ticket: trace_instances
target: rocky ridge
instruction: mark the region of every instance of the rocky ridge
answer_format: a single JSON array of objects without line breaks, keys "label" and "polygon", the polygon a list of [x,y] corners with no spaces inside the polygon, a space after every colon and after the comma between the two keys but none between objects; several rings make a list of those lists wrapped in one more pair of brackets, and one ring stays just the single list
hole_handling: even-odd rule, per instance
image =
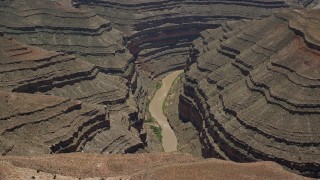
[{"label": "rocky ridge", "polygon": [[90,7],[100,16],[111,21],[114,27],[124,32],[128,35],[127,42],[127,46],[132,54],[137,57],[138,70],[149,73],[149,77],[155,77],[167,72],[179,69],[186,67],[186,61],[188,54],[189,47],[192,41],[198,37],[203,30],[217,28],[227,20],[250,19],[257,19],[269,16],[272,12],[291,7],[295,7],[303,5],[313,6],[316,1],[300,2],[303,4],[299,4],[294,1],[277,1],[267,0],[249,1],[245,0],[241,1],[231,1],[227,0],[217,1],[205,0],[197,1],[193,0],[155,1],[141,1],[137,0],[131,1],[125,0],[121,1],[107,0],[100,1],[90,0],[76,0],[76,3],[86,5],[80,7]]},{"label": "rocky ridge", "polygon": [[[1,110],[3,129],[0,143],[4,145],[1,151],[5,153],[9,149],[12,154],[18,153],[22,155],[32,153],[38,154],[82,151],[102,153],[118,153],[135,152],[138,148],[142,148],[143,144],[139,137],[142,128],[137,121],[137,111],[132,111],[132,107],[128,105],[129,88],[125,84],[126,78],[110,75],[100,72],[98,67],[93,64],[61,52],[49,51],[36,47],[24,44],[3,35],[0,39],[0,86],[2,106]],[[35,134],[28,141],[23,137],[29,133]],[[30,104],[29,109],[20,113],[19,108],[23,109]],[[22,146],[19,142],[27,146],[27,151],[23,151]],[[33,147],[33,140],[39,147]],[[47,105],[47,101],[53,103]],[[29,93],[22,95],[18,93]],[[11,115],[6,115],[9,111]],[[41,141],[34,140],[41,139]]]},{"label": "rocky ridge", "polygon": [[[1,17],[0,24],[0,31],[18,41],[28,45],[35,46],[49,50],[69,54],[81,59],[87,61],[90,66],[95,66],[90,70],[86,69],[84,73],[73,74],[74,77],[64,76],[63,85],[57,85],[41,91],[42,93],[51,94],[68,98],[76,99],[90,103],[107,105],[110,115],[110,119],[117,127],[120,123],[126,125],[118,129],[128,129],[138,135],[142,141],[146,140],[145,133],[142,127],[142,121],[146,110],[147,96],[146,90],[142,88],[141,79],[139,73],[135,70],[134,57],[125,46],[125,34],[113,28],[111,22],[99,16],[89,8],[76,8],[72,5],[72,1],[56,0],[37,1],[25,0],[17,0],[15,1],[0,1],[0,13]],[[128,139],[121,134],[118,139],[124,142]],[[68,67],[78,61],[69,61]],[[20,89],[19,92],[26,92],[25,89]],[[34,86],[35,84],[28,84],[26,86]],[[76,67],[70,67],[71,70]],[[45,83],[51,83],[50,80]],[[66,80],[70,78],[74,80]]]},{"label": "rocky ridge", "polygon": [[97,105],[88,104],[72,100],[59,97],[51,96],[4,92],[0,92],[1,110],[1,135],[0,139],[1,144],[0,151],[3,157],[10,154],[19,155],[41,154],[56,153],[61,153],[81,151],[88,141],[98,133],[110,129],[110,120],[108,116],[108,112],[105,107]]},{"label": "rocky ridge", "polygon": [[1,1],[0,8],[1,21],[0,24],[0,30],[11,37],[27,44],[44,48],[48,50],[61,51],[69,54],[73,54],[96,65],[102,71],[106,73],[117,73],[128,77],[133,67],[129,67],[132,56],[126,49],[123,44],[123,33],[114,29],[109,21],[96,15],[94,12],[87,8],[77,9],[72,6],[71,1],[56,0],[54,1],[48,0],[42,1],[18,0],[16,1]]},{"label": "rocky ridge", "polygon": [[[319,40],[317,11],[297,11],[278,13],[261,21],[251,19],[267,17],[274,11],[299,5],[291,1],[126,1],[73,1],[84,5],[77,9],[70,1],[54,0],[39,1],[23,0],[0,1],[0,58],[0,91],[3,120],[0,152],[4,155],[28,155],[53,153],[86,152],[111,154],[136,152],[145,145],[145,133],[142,127],[146,104],[147,91],[142,87],[146,84],[141,73],[148,72],[151,78],[169,71],[186,67],[184,94],[180,99],[180,113],[183,118],[188,118],[199,129],[205,157],[215,157],[243,162],[270,160],[277,162],[297,173],[315,177],[319,177],[319,146],[317,130],[318,116],[318,62]],[[172,167],[168,166],[150,172],[142,172],[134,177],[156,176],[160,174],[173,175]],[[183,172],[197,168],[192,163],[174,166]],[[26,171],[20,167],[13,167],[11,162],[4,162],[2,167],[15,169],[19,172]],[[201,164],[195,165],[208,170],[218,165]],[[193,48],[189,53],[191,42],[199,36],[200,32],[209,28],[193,44]],[[303,6],[312,6],[313,1],[301,1]],[[27,169],[28,175],[34,173],[32,169]],[[224,11],[220,9],[234,9],[234,11]],[[226,23],[225,20],[239,20]],[[118,28],[128,35],[114,29]],[[309,58],[303,62],[299,59]]]},{"label": "rocky ridge", "polygon": [[268,18],[262,20],[226,22],[221,28],[204,31],[201,38],[194,41],[189,60],[190,67],[186,71],[184,85],[184,94],[180,97],[179,112],[181,117],[192,122],[200,132],[200,138],[202,142],[204,157],[215,157],[240,162],[263,161],[274,161],[294,172],[313,177],[319,177],[320,170],[319,117],[319,99],[320,95],[319,84],[319,54],[320,50],[319,31],[318,26],[320,22],[318,10],[293,10],[295,11],[280,12]]}]

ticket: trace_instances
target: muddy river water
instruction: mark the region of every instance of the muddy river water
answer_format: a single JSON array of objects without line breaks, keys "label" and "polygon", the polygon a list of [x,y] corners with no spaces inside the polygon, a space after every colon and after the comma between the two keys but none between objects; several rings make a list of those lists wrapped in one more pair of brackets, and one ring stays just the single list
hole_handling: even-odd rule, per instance
[{"label": "muddy river water", "polygon": [[162,85],[160,89],[156,91],[156,92],[153,98],[150,103],[149,107],[149,111],[150,111],[152,117],[158,122],[162,129],[162,145],[164,149],[165,152],[168,152],[177,151],[177,139],[175,133],[170,126],[166,117],[163,112],[162,106],[169,91],[171,87],[173,82],[177,77],[177,76],[183,72],[184,71],[181,70],[171,73],[164,78],[162,80]]}]

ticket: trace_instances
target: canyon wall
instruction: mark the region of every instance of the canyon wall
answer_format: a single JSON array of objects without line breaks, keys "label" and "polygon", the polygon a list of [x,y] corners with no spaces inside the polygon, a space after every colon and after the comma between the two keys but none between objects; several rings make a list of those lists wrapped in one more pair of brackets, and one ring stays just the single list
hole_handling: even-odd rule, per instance
[{"label": "canyon wall", "polygon": [[137,58],[138,70],[147,72],[150,77],[155,77],[167,72],[179,69],[186,67],[186,60],[188,56],[188,51],[192,41],[200,36],[200,32],[206,29],[213,29],[218,27],[227,20],[252,19],[259,19],[270,15],[275,11],[279,11],[291,7],[297,7],[304,4],[312,6],[314,2],[313,0],[307,2],[299,1],[301,4],[296,3],[296,1],[292,1],[256,0],[258,1],[246,0],[237,1],[229,0],[173,0],[155,1],[125,0],[121,1],[107,0],[75,0],[74,3],[85,5],[79,7],[89,7],[100,16],[111,21],[113,26],[127,34],[126,43],[129,50]]},{"label": "canyon wall", "polygon": [[1,144],[3,145],[0,149],[4,154],[33,154],[71,152],[80,151],[102,153],[125,153],[134,152],[143,147],[143,143],[139,137],[142,132],[142,128],[136,116],[138,111],[133,109],[135,102],[131,108],[129,101],[129,88],[124,84],[127,80],[120,76],[109,75],[99,71],[99,67],[86,61],[61,52],[51,51],[21,43],[10,37],[2,36],[0,40],[0,78],[1,122],[3,130],[1,134]]},{"label": "canyon wall", "polygon": [[194,41],[188,60],[190,67],[185,70],[184,85],[184,91],[180,98],[179,111],[181,118],[191,121],[199,130],[202,143],[202,152],[205,157],[215,157],[240,162],[263,161],[275,161],[293,172],[314,177],[319,177],[320,170],[319,103],[320,91],[319,87],[320,73],[319,69],[320,55],[320,39],[318,26],[320,22],[318,10],[296,10],[280,12],[262,20],[245,21],[245,20],[227,22],[220,28],[204,31],[199,39]]},{"label": "canyon wall", "polygon": [[[149,1],[109,0],[100,1],[80,0],[75,1],[55,0],[34,1],[30,0],[0,1],[0,99],[2,127],[0,152],[3,156],[79,152],[114,154],[135,153],[146,146],[146,135],[143,128],[143,121],[147,106],[148,84],[152,78],[173,70],[185,68],[184,91],[180,98],[179,111],[181,118],[191,122],[199,130],[203,157],[214,157],[241,162],[262,161],[274,161],[299,174],[315,177],[319,177],[319,94],[319,54],[320,49],[319,34],[319,11],[305,11],[301,10],[283,11],[292,7],[313,6],[316,1],[309,0],[301,1],[248,0],[238,1],[226,0],[218,1],[200,0]],[[176,169],[183,171],[184,167],[194,168],[194,166],[184,165]],[[153,170],[154,175],[168,170]],[[142,171],[137,177],[149,175]],[[207,167],[206,163],[198,166]]]},{"label": "canyon wall", "polygon": [[110,122],[106,108],[102,106],[83,103],[82,102],[53,96],[37,95],[33,95],[21,93],[13,93],[0,91],[1,111],[1,130],[0,143],[1,141],[0,151],[3,157],[10,154],[19,155],[41,154],[71,152],[81,151],[86,145],[95,135],[104,131],[110,129]]},{"label": "canyon wall", "polygon": [[146,143],[146,136],[143,126],[147,104],[149,78],[177,69],[185,68],[191,42],[199,36],[201,31],[208,28],[217,28],[225,21],[229,19],[249,19],[266,17],[276,10],[287,8],[291,5],[284,1],[223,1],[152,1],[148,2],[132,1],[76,1],[52,0],[39,1],[23,0],[9,1],[0,1],[0,31],[7,36],[1,39],[2,57],[1,91],[35,94],[39,93],[77,100],[87,103],[103,105],[107,107],[110,116],[111,128],[103,133],[99,133],[82,151],[100,151],[106,147],[94,147],[102,142],[110,141],[110,146],[140,147],[142,143]]}]

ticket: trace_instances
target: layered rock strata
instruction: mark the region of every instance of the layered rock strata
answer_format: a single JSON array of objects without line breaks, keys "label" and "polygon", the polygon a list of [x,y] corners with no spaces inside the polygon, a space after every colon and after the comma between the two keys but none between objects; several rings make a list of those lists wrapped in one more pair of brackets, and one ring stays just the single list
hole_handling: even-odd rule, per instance
[{"label": "layered rock strata", "polygon": [[0,140],[1,144],[0,149],[2,156],[13,154],[15,155],[38,154],[72,152],[81,151],[88,141],[98,133],[110,129],[110,121],[105,106],[88,104],[73,100],[53,96],[37,95],[33,95],[21,93],[13,93],[0,91],[1,121],[1,133]]},{"label": "layered rock strata", "polygon": [[246,162],[268,160],[276,162],[293,171],[304,175],[316,177],[320,177],[320,144],[319,129],[320,125],[319,104],[320,91],[319,86],[320,38],[318,25],[320,22],[318,10],[296,10],[276,14],[262,20],[227,22],[219,29],[203,31],[201,38],[194,41],[189,60],[190,67],[186,70],[183,94],[180,98],[179,111],[181,117],[190,120],[199,129],[203,147],[203,155],[207,157],[216,157],[241,162]]},{"label": "layered rock strata", "polygon": [[[53,142],[51,152],[55,153],[81,151],[103,153],[125,153],[134,152],[143,145],[139,137],[142,130],[135,107],[135,102],[129,99],[130,93],[127,79],[119,76],[113,76],[100,72],[97,66],[88,62],[60,52],[49,51],[36,47],[23,44],[11,38],[5,36],[0,38],[0,90],[7,96],[11,96],[5,92],[16,92],[22,93],[37,94],[33,96],[24,95],[24,101],[13,101],[12,105],[8,104],[7,99],[0,99],[3,101],[1,110],[11,112],[11,116],[3,116],[3,125],[0,127],[6,127],[1,137],[4,144],[8,140],[12,145],[19,140],[27,144],[22,135],[33,132],[33,129],[41,128],[43,126],[45,130],[39,130],[39,134],[35,134],[33,138],[38,139],[42,139],[49,143],[50,139],[43,138],[46,137],[59,140],[58,136],[64,140],[61,145],[57,142],[56,147]],[[44,104],[39,114],[37,108],[23,113],[20,117],[19,112],[14,112],[21,107],[27,106],[36,99],[47,98],[47,96],[36,97],[40,94],[52,95],[64,98],[68,100],[61,100],[55,104],[46,106],[46,100],[38,102],[39,107],[43,102]],[[110,111],[103,114],[108,116],[108,126],[100,126],[99,122],[104,118],[96,119],[95,116],[99,117],[103,115],[101,108],[106,108]],[[79,145],[71,145],[75,143],[73,135],[82,140]],[[90,107],[82,110],[82,102],[86,102],[86,106]],[[78,104],[73,104],[70,99],[77,100]],[[14,118],[17,123],[10,125]],[[61,149],[60,146],[65,146],[70,148]],[[16,136],[16,140],[11,140],[12,136]],[[49,149],[40,153],[48,153]],[[49,132],[57,134],[51,136]],[[82,132],[81,129],[89,128]],[[86,146],[80,145],[85,142]],[[15,119],[19,115],[20,119]],[[28,118],[28,122],[23,122]],[[24,124],[29,125],[24,128]],[[25,131],[15,131],[16,129]],[[63,130],[58,131],[59,127]],[[102,115],[94,115],[98,113]],[[31,126],[35,123],[35,127]],[[7,138],[6,134],[10,134]],[[43,120],[45,125],[42,124]]]},{"label": "layered rock strata", "polygon": [[[76,55],[70,59],[80,58],[90,63],[85,67],[70,67],[74,64],[78,64],[78,60],[71,60],[66,57],[68,64],[57,63],[58,69],[63,66],[77,69],[73,73],[66,75],[62,71],[61,75],[48,75],[40,81],[36,80],[14,87],[6,87],[9,91],[35,93],[43,93],[75,99],[90,103],[107,105],[110,115],[111,123],[127,132],[128,129],[139,136],[144,141],[146,137],[142,127],[142,120],[146,111],[147,98],[147,89],[143,78],[139,72],[148,73],[152,77],[176,69],[185,68],[190,42],[199,36],[200,31],[209,28],[216,28],[227,19],[258,18],[270,15],[272,11],[286,8],[290,5],[284,1],[242,1],[237,3],[233,2],[190,1],[154,1],[150,2],[130,1],[65,1],[59,0],[53,1],[49,0],[43,1],[19,0],[15,1],[0,1],[0,8],[0,31],[27,44],[41,47],[46,49]],[[125,133],[120,133],[117,139],[124,144],[128,139]],[[51,60],[60,63],[66,55],[61,53]],[[33,71],[18,72],[28,74],[27,78],[33,79]],[[123,33],[113,28],[114,26],[127,33],[129,37],[125,38]],[[37,70],[43,74],[52,67]],[[106,139],[114,135],[103,135],[98,139]],[[84,6],[78,7],[75,3],[87,4],[89,7]],[[16,72],[3,75],[3,77],[13,76]],[[110,134],[119,134],[117,129],[115,131]],[[133,57],[124,45],[128,46]],[[231,13],[228,9],[234,9]],[[140,71],[136,71],[135,66]]]},{"label": "layered rock strata", "polygon": [[[135,71],[134,62],[135,58],[130,53],[125,46],[124,37],[123,33],[113,28],[111,22],[99,16],[88,8],[73,8],[71,0],[47,0],[43,1],[23,0],[16,1],[0,1],[0,31],[9,36],[23,43],[59,52],[59,53],[53,54],[49,64],[54,63],[61,72],[56,71],[56,75],[45,75],[40,85],[37,79],[18,87],[13,87],[12,91],[33,93],[40,92],[70,98],[76,99],[90,103],[106,105],[110,111],[110,118],[114,123],[121,124],[125,123],[124,129],[131,129],[140,135],[144,141],[145,137],[142,127],[142,119],[145,111],[144,106],[138,107],[138,104],[145,104],[146,92],[142,88],[139,79],[139,74]],[[47,71],[53,74],[51,66],[45,64],[44,67],[35,73],[41,72],[44,75]],[[24,53],[29,50],[20,49],[16,50],[13,48],[12,53]],[[78,67],[79,62],[74,57],[83,59]],[[32,77],[34,71],[31,71],[28,78]],[[66,54],[71,54],[75,57],[66,56]],[[11,76],[14,72],[4,76]],[[83,60],[88,62],[85,66]],[[29,73],[29,70],[21,73]],[[20,71],[20,68],[14,71]],[[51,83],[55,85],[46,85]]]},{"label": "layered rock strata", "polygon": [[0,16],[2,17],[0,21],[0,30],[14,38],[29,45],[33,45],[44,48],[49,50],[60,51],[75,55],[96,65],[102,71],[109,73],[117,73],[125,76],[129,76],[132,69],[129,62],[132,61],[132,56],[123,45],[123,37],[121,32],[114,29],[109,21],[96,15],[94,12],[87,8],[79,9],[72,7],[71,1],[56,0],[54,1],[48,0],[42,1],[19,0],[15,1],[0,1]]},{"label": "layered rock strata", "polygon": [[[140,70],[150,73],[150,77],[154,77],[170,71],[186,67],[186,59],[188,55],[188,48],[193,40],[199,37],[201,31],[218,27],[227,20],[248,19],[254,19],[269,16],[273,11],[277,11],[292,6],[300,6],[294,1],[277,1],[269,0],[247,1],[212,1],[206,0],[196,1],[192,0],[156,1],[141,1],[137,0],[131,1],[125,0],[121,1],[105,0],[101,1],[89,0],[77,0],[73,2],[79,3],[91,8],[100,16],[111,21],[116,28],[128,34],[127,45],[131,53],[137,57],[137,63]],[[315,1],[309,1],[306,5],[310,3],[310,5]]]}]

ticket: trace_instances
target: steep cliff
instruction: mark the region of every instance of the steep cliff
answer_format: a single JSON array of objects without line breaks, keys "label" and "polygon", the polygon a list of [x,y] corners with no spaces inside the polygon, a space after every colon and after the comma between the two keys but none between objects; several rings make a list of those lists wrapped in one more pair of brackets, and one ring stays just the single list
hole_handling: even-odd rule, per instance
[{"label": "steep cliff", "polygon": [[[151,79],[172,70],[186,68],[183,83],[184,89],[179,101],[179,114],[184,120],[192,122],[199,132],[203,157],[213,157],[240,162],[273,161],[294,172],[307,176],[320,177],[319,99],[320,95],[320,55],[319,10],[303,11],[300,7],[314,7],[316,0],[243,0],[239,1],[227,0],[83,0],[1,0],[0,5],[0,117],[1,121],[0,150],[3,156],[16,155],[34,155],[54,153],[88,152],[97,154],[77,154],[31,157],[0,157],[0,178],[27,177],[50,177],[57,173],[61,176],[93,178],[105,177],[128,178],[186,178],[183,174],[190,173],[194,177],[205,177],[228,176],[228,167],[236,173],[229,177],[238,176],[288,178],[298,177],[286,172],[278,174],[283,169],[271,163],[240,164],[220,161],[201,161],[186,155],[176,154],[162,155],[147,154],[131,156],[103,156],[98,154],[121,154],[137,152],[147,144],[143,124],[145,116],[149,87],[153,86]],[[90,164],[96,158],[112,164]],[[85,162],[89,164],[81,172],[76,169]],[[272,168],[260,172],[261,166]],[[294,7],[300,10],[282,11]],[[91,171],[93,166],[99,168]]]},{"label": "steep cliff", "polygon": [[[186,59],[188,55],[188,48],[193,40],[199,37],[201,31],[218,27],[227,20],[248,19],[255,19],[265,17],[271,15],[273,11],[277,11],[294,6],[300,6],[296,1],[287,0],[289,1],[259,0],[255,1],[249,0],[234,1],[226,0],[202,0],[198,1],[194,0],[166,0],[156,1],[150,0],[146,1],[134,0],[125,0],[121,1],[107,0],[98,1],[94,0],[74,0],[79,4],[86,5],[80,7],[90,7],[100,16],[111,21],[114,27],[128,34],[127,45],[131,53],[137,57],[138,69],[150,73],[151,77],[157,76],[170,71],[186,67]],[[314,1],[310,0],[307,4],[311,6]]]},{"label": "steep cliff", "polygon": [[0,30],[14,38],[29,45],[33,45],[50,50],[60,51],[75,55],[96,65],[102,71],[109,73],[118,73],[128,77],[133,68],[128,64],[132,60],[132,56],[123,45],[123,37],[121,32],[114,29],[109,21],[98,16],[94,12],[87,8],[79,9],[72,7],[71,1],[55,0],[34,1],[28,0],[18,0],[14,1],[0,1],[0,14],[1,18],[0,25]]},{"label": "steep cliff", "polygon": [[13,93],[0,91],[1,121],[1,134],[0,138],[1,144],[0,151],[3,156],[12,154],[17,155],[36,154],[57,153],[81,151],[88,141],[100,132],[110,129],[110,122],[106,108],[98,105],[92,105],[68,99],[52,96],[38,95],[34,95],[19,93]]},{"label": "steep cliff", "polygon": [[203,147],[203,155],[207,157],[217,157],[241,162],[262,161],[274,161],[297,173],[315,177],[319,177],[320,169],[319,104],[320,90],[319,81],[320,77],[319,70],[320,55],[319,22],[319,10],[295,10],[278,13],[262,20],[227,22],[219,29],[203,31],[201,38],[194,41],[189,60],[190,66],[185,73],[184,94],[180,97],[179,112],[182,118],[190,120],[199,129]]},{"label": "steep cliff", "polygon": [[[58,53],[49,52],[53,55],[46,55],[49,59],[45,61],[39,61],[39,68],[33,67],[24,71],[18,68],[14,72],[10,72],[2,77],[18,78],[22,81],[28,80],[17,87],[12,87],[7,90],[32,93],[40,92],[79,100],[90,103],[107,105],[110,114],[110,120],[116,124],[124,124],[123,129],[128,129],[138,135],[145,141],[145,134],[142,127],[142,121],[145,110],[146,98],[146,92],[142,88],[139,78],[140,75],[135,71],[134,62],[135,59],[125,46],[124,37],[123,33],[114,29],[109,21],[99,16],[88,8],[76,8],[72,6],[72,1],[58,0],[32,1],[34,0],[18,0],[14,1],[0,1],[0,30],[6,35],[26,44],[58,52]],[[31,50],[24,47],[12,47],[11,53],[26,54]],[[120,142],[127,142],[127,137],[122,134],[119,136]],[[32,76],[38,76],[39,72],[45,77],[37,78]],[[32,56],[37,53],[33,52],[25,56]],[[116,130],[111,134],[118,134]],[[74,55],[68,57],[66,54]],[[80,64],[78,58],[82,59]],[[139,107],[138,108],[138,104],[143,104]],[[107,137],[101,137],[102,140]],[[58,69],[51,69],[53,67]]]},{"label": "steep cliff", "polygon": [[[53,149],[49,152],[69,152],[80,151],[103,153],[117,153],[134,152],[143,145],[139,137],[141,126],[132,125],[137,121],[136,112],[127,101],[129,94],[129,88],[123,82],[127,81],[122,77],[108,75],[100,72],[98,67],[85,61],[60,52],[50,51],[32,46],[26,45],[5,36],[0,38],[0,95],[12,99],[12,103],[5,98],[0,98],[1,104],[2,126],[4,129],[1,137],[4,142],[9,141],[15,147],[19,147],[22,152],[12,152],[24,154],[34,150],[31,142],[36,140],[25,141],[23,137],[33,132],[39,134],[34,134],[30,137],[43,140],[47,143],[51,143]],[[26,112],[19,112],[20,105],[23,109],[31,103],[36,103],[35,107],[31,106]],[[20,148],[19,141],[29,144],[24,153]],[[103,115],[107,116],[108,126],[103,125]],[[64,98],[54,98],[49,96],[38,95],[43,94],[59,96]],[[29,93],[29,95],[21,95],[9,92]],[[107,113],[101,110],[106,108],[111,112]],[[49,153],[48,149],[41,151],[41,153]],[[48,105],[45,103],[51,100],[54,102]],[[80,100],[86,102],[82,107]],[[53,138],[54,142],[48,142],[52,140],[44,137]],[[129,131],[130,127],[135,127],[133,131]],[[65,140],[59,142],[59,136]],[[79,142],[72,139],[79,138]],[[15,100],[15,97],[24,96]],[[4,115],[9,112],[12,115]],[[81,143],[76,145],[71,145],[74,143]],[[86,142],[86,146],[80,144]],[[11,125],[12,121],[18,121],[16,122]],[[64,146],[69,147],[62,150]],[[45,143],[40,140],[40,144]],[[44,106],[39,108],[36,106]],[[50,135],[50,132],[55,134]]]}]

